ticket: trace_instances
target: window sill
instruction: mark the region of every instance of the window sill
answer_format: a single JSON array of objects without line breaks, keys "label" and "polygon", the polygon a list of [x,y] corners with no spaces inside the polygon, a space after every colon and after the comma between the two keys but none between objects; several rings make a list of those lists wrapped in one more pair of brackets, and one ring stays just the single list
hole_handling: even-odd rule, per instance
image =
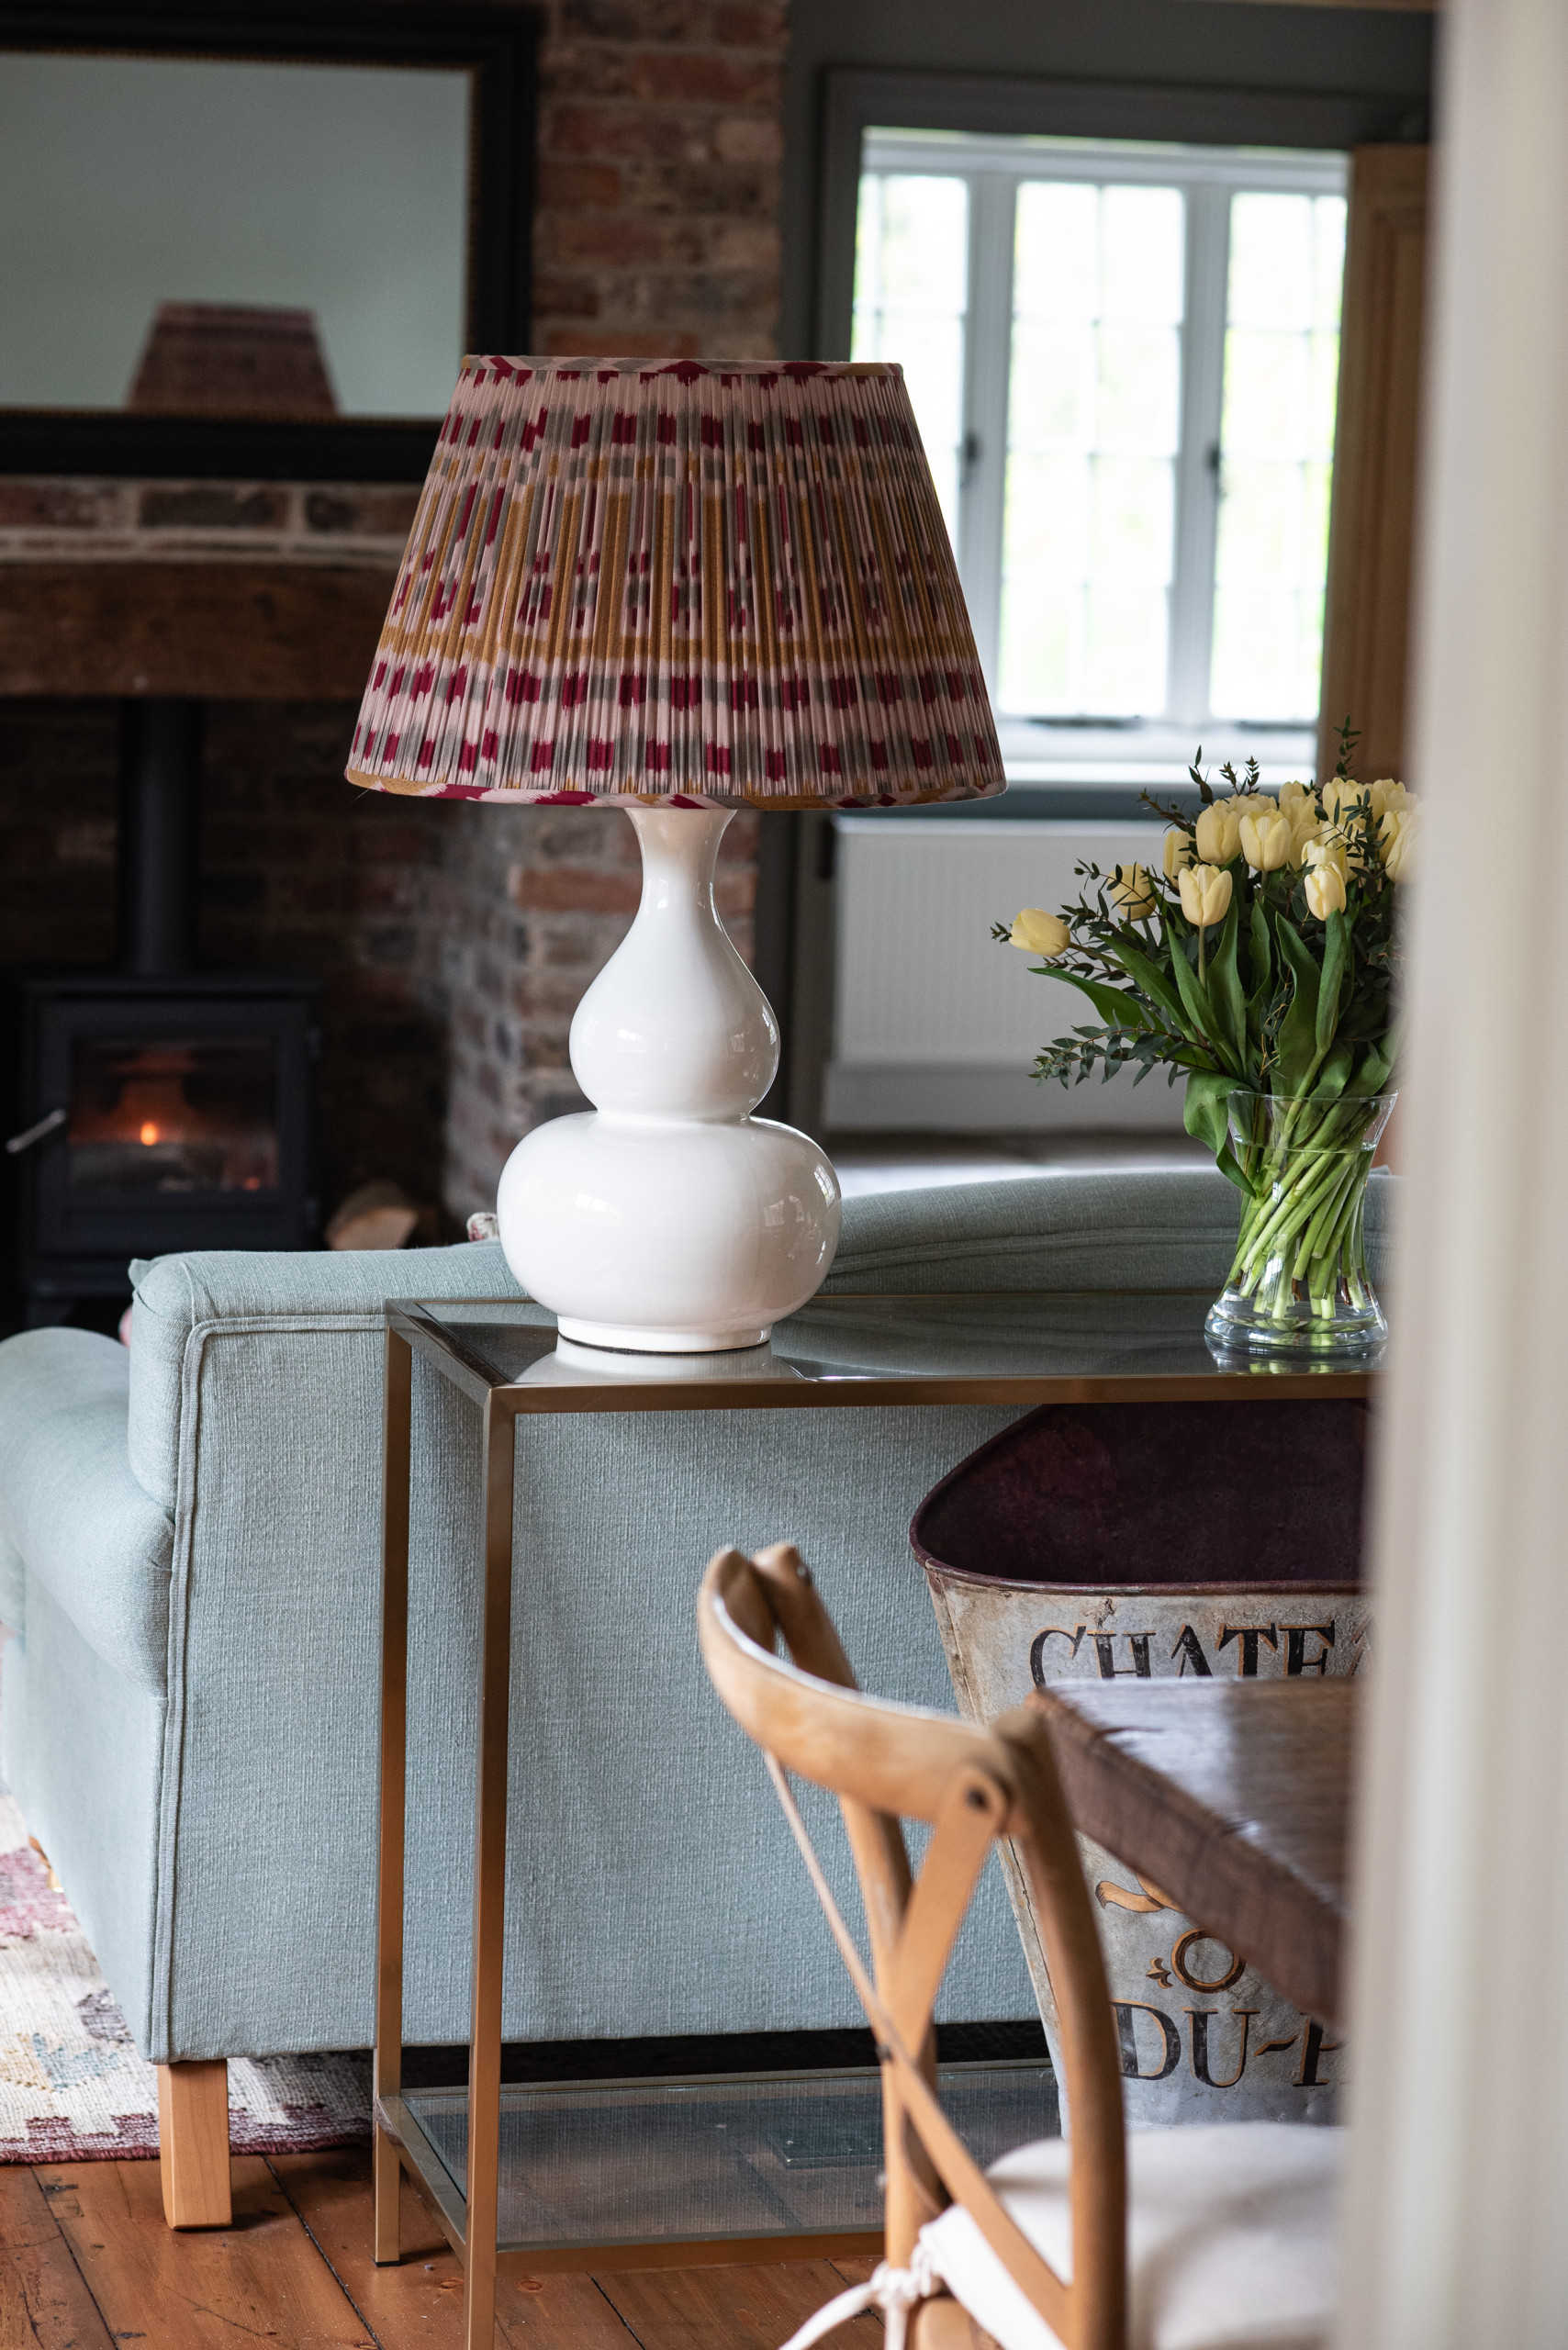
[{"label": "window sill", "polygon": [[[998,732],[1009,785],[1111,789],[1190,788],[1189,767],[1200,746],[1196,732],[1157,722],[1124,727],[1062,724],[998,718]],[[1310,780],[1316,767],[1316,731],[1307,727],[1240,727],[1216,724],[1202,736],[1203,770],[1212,778],[1219,766],[1228,761],[1239,770],[1249,757],[1257,756],[1263,785],[1275,787],[1290,779]]]}]

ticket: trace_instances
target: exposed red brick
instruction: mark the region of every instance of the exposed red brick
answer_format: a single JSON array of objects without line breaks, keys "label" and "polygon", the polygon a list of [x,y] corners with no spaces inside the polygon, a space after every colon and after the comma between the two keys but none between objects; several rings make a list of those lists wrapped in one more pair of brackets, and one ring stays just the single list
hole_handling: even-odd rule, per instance
[{"label": "exposed red brick", "polygon": [[781,258],[781,238],[777,225],[771,222],[725,219],[712,224],[711,245],[707,257],[717,268],[764,271],[769,273],[765,282],[767,298],[776,299],[776,275]]},{"label": "exposed red brick", "polygon": [[623,215],[589,214],[563,218],[549,224],[543,236],[551,258],[564,263],[594,263],[628,268],[645,263],[693,265],[714,257],[721,224],[683,220],[668,216],[635,218]]},{"label": "exposed red brick", "polygon": [[715,130],[722,118],[677,107],[620,107],[564,104],[545,112],[542,128],[542,151],[547,155],[613,159],[621,162],[642,160],[705,162],[712,156]]},{"label": "exposed red brick", "polygon": [[634,913],[641,895],[637,876],[622,871],[577,868],[535,869],[525,866],[509,878],[509,897],[522,911],[583,913]]},{"label": "exposed red brick", "polygon": [[555,41],[542,46],[539,63],[540,93],[545,102],[562,95],[582,98],[622,98],[636,96],[634,52],[624,46],[585,41]]},{"label": "exposed red brick", "polygon": [[643,162],[627,167],[627,202],[630,208],[777,220],[778,184],[776,173],[748,164],[683,162]]},{"label": "exposed red brick", "polygon": [[[535,319],[596,319],[601,307],[599,290],[592,279],[578,274],[543,270],[536,273],[534,282]],[[570,351],[575,346],[555,340],[545,347],[555,352]],[[583,350],[602,347],[583,344]],[[536,324],[534,340],[538,341],[538,329]]]},{"label": "exposed red brick", "polygon": [[721,0],[714,12],[713,37],[718,44],[728,47],[762,49],[781,55],[788,38],[788,11],[784,0]]},{"label": "exposed red brick", "polygon": [[781,72],[779,66],[712,53],[705,55],[645,53],[633,60],[631,94],[646,102],[706,103],[726,106],[751,106],[776,109],[781,99]]},{"label": "exposed red brick", "polygon": [[734,814],[722,837],[718,856],[719,864],[748,862],[755,859],[757,850],[759,813],[751,810],[741,810]]},{"label": "exposed red brick", "polygon": [[[685,358],[700,356],[700,336],[689,330],[646,331],[640,330],[606,330],[598,327],[577,331],[548,329],[542,339],[546,355],[566,356]],[[748,354],[727,346],[725,355],[742,357]]]},{"label": "exposed red brick", "polygon": [[718,161],[778,165],[782,163],[784,150],[783,124],[778,119],[760,115],[734,115],[714,120],[711,129],[712,154]]},{"label": "exposed red brick", "polygon": [[650,42],[706,43],[714,37],[712,0],[561,0],[559,21],[565,34],[628,44]]},{"label": "exposed red brick", "polygon": [[550,162],[542,163],[537,177],[537,200],[542,214],[568,213],[588,208],[608,208],[619,206],[623,196],[621,172],[608,163]]}]

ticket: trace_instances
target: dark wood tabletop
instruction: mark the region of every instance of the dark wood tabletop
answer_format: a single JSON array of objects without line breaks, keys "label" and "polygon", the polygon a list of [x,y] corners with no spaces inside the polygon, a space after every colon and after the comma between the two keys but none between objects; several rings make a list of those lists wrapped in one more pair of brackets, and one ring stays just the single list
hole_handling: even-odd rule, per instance
[{"label": "dark wood tabletop", "polygon": [[1177,1908],[1247,1958],[1272,1986],[1309,2015],[1333,2026],[1343,2022],[1339,1982],[1347,1910],[1350,1778],[1359,1684],[1350,1679],[1182,1679],[1051,1684],[1031,1701],[1046,1709],[1066,1796],[1080,1828],[1158,1887]]}]

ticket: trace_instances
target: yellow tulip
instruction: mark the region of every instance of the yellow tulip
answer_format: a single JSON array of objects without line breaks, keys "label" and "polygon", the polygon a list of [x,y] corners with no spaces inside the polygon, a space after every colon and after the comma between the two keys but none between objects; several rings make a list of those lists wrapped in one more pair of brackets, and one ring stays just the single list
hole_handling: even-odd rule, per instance
[{"label": "yellow tulip", "polygon": [[1249,866],[1259,872],[1274,871],[1292,861],[1294,841],[1291,819],[1268,803],[1268,812],[1249,813],[1240,820],[1240,847]]},{"label": "yellow tulip", "polygon": [[1215,866],[1227,866],[1237,855],[1239,844],[1240,817],[1233,800],[1215,801],[1204,808],[1197,820],[1195,834],[1196,855],[1203,862]]},{"label": "yellow tulip", "polygon": [[1343,778],[1336,777],[1328,779],[1322,787],[1321,798],[1325,812],[1330,822],[1339,822],[1351,815],[1360,804],[1367,799],[1370,789],[1352,778]]},{"label": "yellow tulip", "polygon": [[1297,820],[1297,811],[1304,806],[1312,806],[1312,792],[1299,781],[1288,781],[1280,788],[1277,803],[1281,812],[1289,816],[1294,824]]},{"label": "yellow tulip", "polygon": [[1334,826],[1326,824],[1317,828],[1305,845],[1305,862],[1314,868],[1332,868],[1343,881],[1347,874],[1349,863],[1346,839]]},{"label": "yellow tulip", "polygon": [[1325,862],[1310,866],[1305,877],[1305,898],[1310,913],[1325,923],[1333,912],[1344,912],[1347,902],[1346,882],[1343,873],[1332,863]]},{"label": "yellow tulip", "polygon": [[1148,871],[1140,863],[1115,867],[1111,877],[1109,894],[1112,901],[1131,922],[1149,920],[1158,910],[1158,899]]},{"label": "yellow tulip", "polygon": [[1167,878],[1174,880],[1182,868],[1193,861],[1193,849],[1191,836],[1182,831],[1172,829],[1165,834],[1162,845],[1163,868]]},{"label": "yellow tulip", "polygon": [[1386,873],[1396,884],[1410,880],[1418,850],[1417,820],[1414,808],[1391,809],[1383,817],[1379,834],[1379,849]]},{"label": "yellow tulip", "polygon": [[1390,778],[1383,778],[1373,782],[1370,788],[1372,818],[1378,822],[1392,810],[1399,809],[1410,802],[1413,797],[1403,783]]},{"label": "yellow tulip", "polygon": [[1188,921],[1202,931],[1221,922],[1226,916],[1232,896],[1232,877],[1227,868],[1201,864],[1182,868],[1178,878],[1182,909]]},{"label": "yellow tulip", "polygon": [[1069,923],[1058,915],[1037,909],[1025,909],[1017,915],[1012,928],[1009,944],[1046,959],[1054,959],[1066,951],[1071,941]]}]

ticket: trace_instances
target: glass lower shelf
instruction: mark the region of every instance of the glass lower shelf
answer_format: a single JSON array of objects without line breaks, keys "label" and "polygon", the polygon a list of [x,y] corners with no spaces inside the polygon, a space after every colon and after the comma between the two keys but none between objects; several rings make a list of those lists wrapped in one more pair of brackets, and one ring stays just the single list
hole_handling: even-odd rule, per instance
[{"label": "glass lower shelf", "polygon": [[[511,2086],[501,2090],[498,2249],[510,2252],[879,2232],[882,2225],[880,2076],[872,2069]],[[939,2067],[938,2091],[944,2109],[977,2161],[985,2165],[1022,2142],[1057,2133],[1056,2085],[1048,2064],[1006,2062]],[[465,2193],[468,2102],[462,2087],[409,2090],[403,2102],[442,2167],[447,2199]]]}]

